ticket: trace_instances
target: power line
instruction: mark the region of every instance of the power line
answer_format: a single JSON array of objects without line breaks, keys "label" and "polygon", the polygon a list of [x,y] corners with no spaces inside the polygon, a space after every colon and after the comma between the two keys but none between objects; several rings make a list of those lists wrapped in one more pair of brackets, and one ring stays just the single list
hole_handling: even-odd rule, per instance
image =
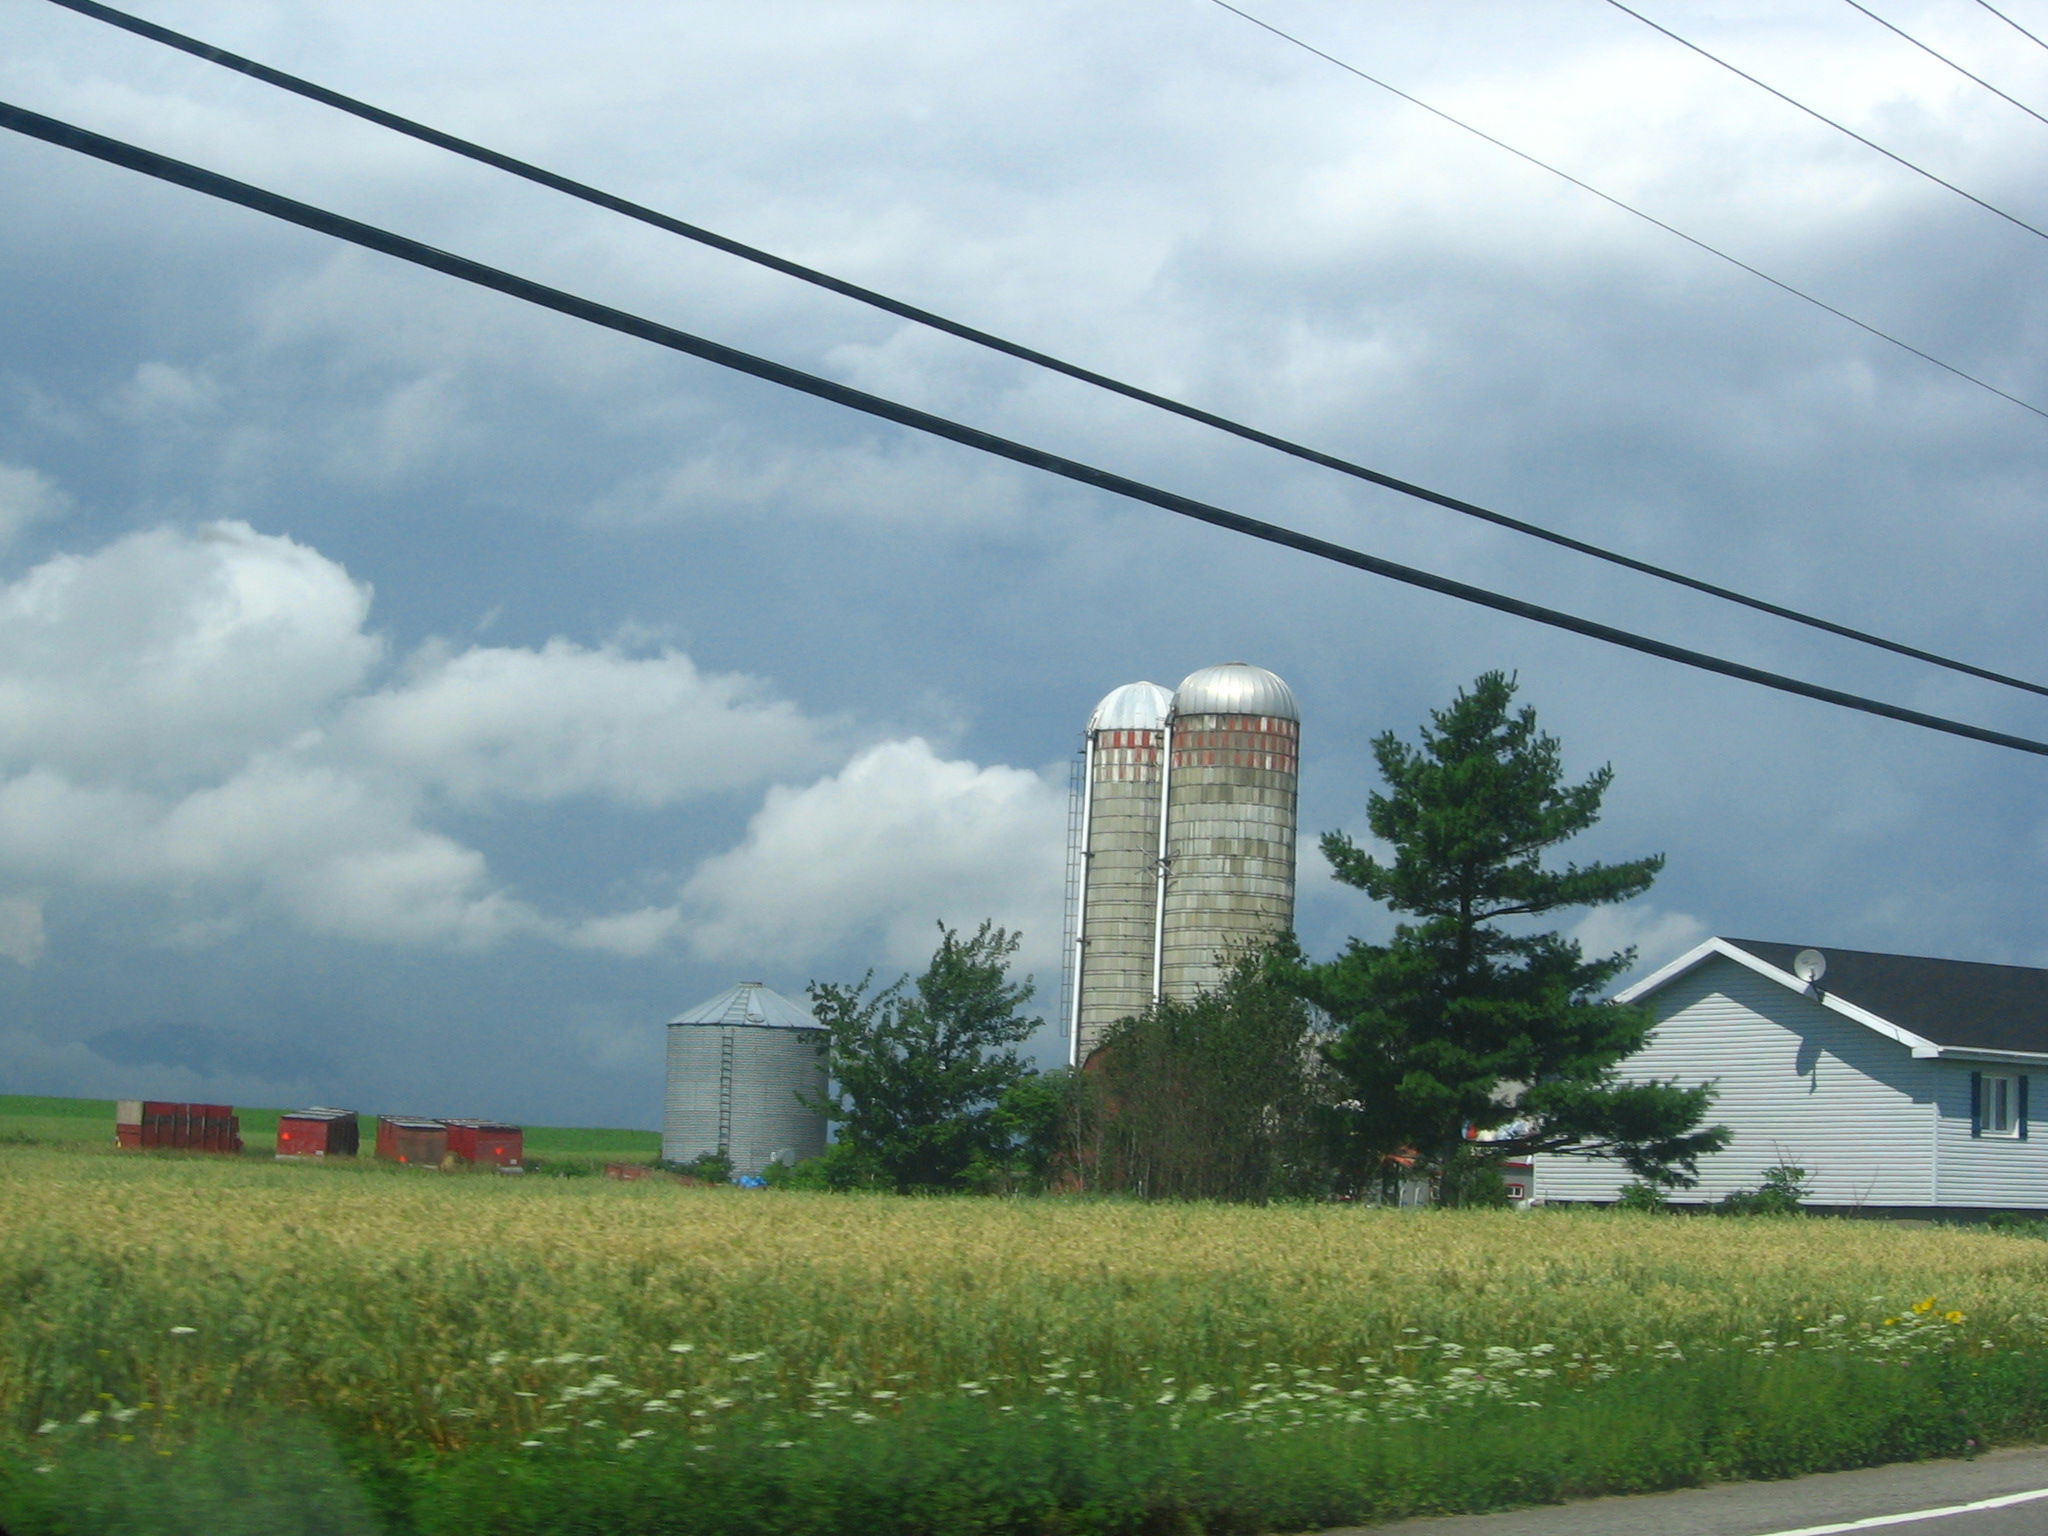
[{"label": "power line", "polygon": [[[2048,697],[2046,686],[1946,657],[1720,586],[1427,488],[1110,377],[748,245],[369,104],[92,0],[51,0],[64,7],[429,144],[925,326],[1350,477],[1646,575],[1820,631],[1981,679]],[[1626,209],[1754,274],[2046,419],[2048,412],[1993,387],[1635,210]]]},{"label": "power line", "polygon": [[1975,0],[1979,5],[2038,46],[2048,50],[2048,43],[2013,19],[1984,0]]},{"label": "power line", "polygon": [[1856,0],[1843,0],[1851,7],[1950,68],[2040,122],[2048,124],[2047,117],[1966,68]]},{"label": "power line", "polygon": [[[1276,37],[1319,58],[1544,171],[1734,267],[1945,372],[2047,420],[2048,410],[1942,359],[1901,338],[1759,268],[1578,177],[1511,144],[1225,0],[1211,2]],[[59,4],[74,4],[76,0],[53,0]]]},{"label": "power line", "polygon": [[2037,237],[2048,241],[2048,232],[1939,176],[1820,112],[1628,6],[1621,0],[1605,0],[1608,4],[1695,53],[1910,171]]},{"label": "power line", "polygon": [[1731,661],[1411,567],[1153,486],[771,361],[430,246],[415,240],[1,101],[0,127],[220,199],[550,310],[1004,459],[1211,525],[1418,588],[1711,673],[1960,737],[2048,758],[2048,743],[1968,724]]}]

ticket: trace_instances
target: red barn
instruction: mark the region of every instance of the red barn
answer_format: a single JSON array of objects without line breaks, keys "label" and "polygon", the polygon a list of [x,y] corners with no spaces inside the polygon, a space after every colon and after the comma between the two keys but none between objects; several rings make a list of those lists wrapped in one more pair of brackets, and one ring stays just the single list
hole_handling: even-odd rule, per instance
[{"label": "red barn", "polygon": [[481,1163],[504,1169],[519,1169],[523,1160],[523,1130],[516,1125],[472,1119],[450,1119],[443,1122],[448,1129],[448,1149],[451,1154],[470,1163]]},{"label": "red barn", "polygon": [[315,1107],[279,1116],[276,1157],[299,1157],[356,1156],[359,1150],[359,1121],[354,1111]]},{"label": "red barn", "polygon": [[401,1116],[379,1116],[375,1148],[377,1157],[409,1165],[438,1168],[449,1152],[449,1129],[439,1120]]}]

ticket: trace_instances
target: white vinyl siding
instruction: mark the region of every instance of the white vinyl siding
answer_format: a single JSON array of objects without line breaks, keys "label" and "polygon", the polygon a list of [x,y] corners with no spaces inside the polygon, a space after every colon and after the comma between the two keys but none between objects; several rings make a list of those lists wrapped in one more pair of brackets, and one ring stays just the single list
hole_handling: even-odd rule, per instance
[{"label": "white vinyl siding", "polygon": [[[2048,1101],[2048,1071],[2029,1071],[2008,1064],[1946,1060],[1935,1064],[1938,1068],[1940,1122],[1936,1148],[1938,1203],[1946,1207],[2048,1209],[2048,1138],[2037,1118]],[[1972,1074],[2012,1079],[2015,1123],[2012,1135],[1972,1134]],[[2029,1116],[2024,1139],[2019,1134],[2019,1078],[2027,1077],[2026,1108]]]},{"label": "white vinyl siding", "polygon": [[[1734,1134],[1726,1150],[1699,1160],[1700,1183],[1677,1198],[1711,1201],[1736,1190],[1757,1188],[1767,1167],[1782,1163],[1804,1168],[1810,1203],[1837,1207],[1924,1206],[1935,1202],[1932,1159],[1938,1062],[1914,1059],[1907,1047],[1719,955],[1665,985],[1645,1000],[1660,1020],[1645,1049],[1626,1065],[1629,1078],[1718,1084],[1706,1123],[1727,1125]],[[1623,1167],[1606,1161],[1549,1156],[1538,1159],[1537,1184],[1543,1200],[1611,1200],[1631,1177]],[[1963,1138],[1968,1142],[1968,1073],[1961,1076]]]}]

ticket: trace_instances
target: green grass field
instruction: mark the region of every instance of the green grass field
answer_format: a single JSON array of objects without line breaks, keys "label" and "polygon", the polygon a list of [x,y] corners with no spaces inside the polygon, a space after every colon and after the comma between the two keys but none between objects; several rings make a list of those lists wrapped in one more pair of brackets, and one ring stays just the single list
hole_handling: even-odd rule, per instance
[{"label": "green grass field", "polygon": [[1406,1212],[1323,1205],[1258,1209],[1069,1199],[927,1199],[416,1172],[385,1164],[118,1152],[90,1144],[0,1144],[0,1526],[16,1536],[128,1536],[169,1529],[398,1535],[866,1536],[875,1531],[1082,1536],[1282,1530],[1868,1464],[2032,1438],[2048,1426],[2048,1248],[2032,1235],[1794,1218],[1679,1218],[1610,1213]]},{"label": "green grass field", "polygon": [[[0,1094],[0,1144],[66,1146],[111,1146],[116,1101]],[[622,1129],[527,1126],[524,1141],[527,1159],[548,1162],[651,1161],[659,1155],[659,1132]],[[246,1156],[273,1156],[280,1109],[237,1107]],[[374,1143],[375,1115],[360,1116],[361,1141],[365,1151]]]}]

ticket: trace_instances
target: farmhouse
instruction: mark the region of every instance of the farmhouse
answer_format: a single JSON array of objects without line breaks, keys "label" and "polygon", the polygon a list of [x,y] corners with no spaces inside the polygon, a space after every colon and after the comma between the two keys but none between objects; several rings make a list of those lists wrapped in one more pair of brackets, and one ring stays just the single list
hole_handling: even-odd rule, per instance
[{"label": "farmhouse", "polygon": [[[1793,945],[1716,937],[1620,993],[1618,1000],[1651,1008],[1657,1024],[1647,1046],[1627,1064],[1630,1077],[1717,1085],[1709,1122],[1731,1128],[1730,1146],[1701,1160],[1699,1185],[1676,1198],[1703,1202],[1758,1185],[1772,1164],[1804,1168],[1811,1208],[1881,1214],[2048,1212],[2048,1126],[2037,1127],[2031,1080],[2048,1081],[2048,970],[1844,950],[1808,951]],[[1548,1156],[1538,1159],[1537,1186],[1545,1201],[1612,1201],[1631,1175],[1605,1160]]]}]

